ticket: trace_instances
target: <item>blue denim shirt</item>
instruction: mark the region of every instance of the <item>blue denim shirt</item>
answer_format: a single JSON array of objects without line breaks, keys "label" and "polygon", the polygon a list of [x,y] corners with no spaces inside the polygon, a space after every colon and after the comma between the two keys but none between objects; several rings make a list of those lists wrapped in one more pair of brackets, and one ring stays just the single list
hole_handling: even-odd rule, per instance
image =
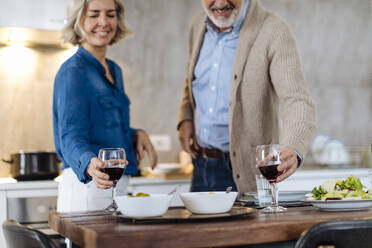
[{"label": "blue denim shirt", "polygon": [[92,157],[97,157],[99,149],[106,147],[121,147],[125,149],[129,163],[125,170],[125,174],[130,175],[137,172],[134,150],[131,137],[135,134],[136,130],[130,127],[130,115],[129,110],[130,102],[128,96],[125,94],[121,69],[112,61],[107,59],[110,71],[114,80],[114,85],[110,84],[105,75],[105,70],[101,63],[86,50],[82,47],[79,47],[78,51],[62,65],[57,74],[54,82],[53,111],[54,139],[56,151],[63,163],[62,169],[71,167],[80,181],[86,183],[92,179],[85,173]]},{"label": "blue denim shirt", "polygon": [[217,31],[209,24],[210,22],[207,17],[206,24],[206,31],[204,35],[204,39],[199,53],[199,57],[194,70],[195,79],[192,83],[192,90],[196,105],[194,118],[197,140],[198,144],[203,147],[214,147],[226,152],[229,148],[230,139],[229,136],[229,110],[230,88],[230,81],[241,28],[247,14],[250,1],[247,0],[242,7],[243,8],[236,22],[231,29],[221,32]]}]

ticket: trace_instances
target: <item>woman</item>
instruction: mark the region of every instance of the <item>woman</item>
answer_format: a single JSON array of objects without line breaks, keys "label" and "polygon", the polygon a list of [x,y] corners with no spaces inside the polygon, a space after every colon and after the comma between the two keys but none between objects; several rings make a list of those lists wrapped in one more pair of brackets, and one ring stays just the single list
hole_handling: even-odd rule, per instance
[{"label": "woman", "polygon": [[[130,32],[124,24],[124,8],[120,0],[71,0],[68,9],[68,22],[63,30],[64,40],[79,46],[78,51],[61,66],[55,78],[53,102],[53,112],[54,138],[56,150],[63,163],[63,174],[59,189],[58,206],[58,211],[79,211],[104,209],[112,201],[110,188],[114,185],[108,175],[99,171],[103,164],[97,157],[99,149],[106,147],[123,147],[126,151],[128,163],[125,172],[127,176],[137,173],[135,150],[137,151],[139,159],[143,159],[145,150],[150,158],[151,166],[155,167],[157,156],[146,132],[130,127],[129,109],[130,101],[124,91],[122,72],[117,64],[106,58],[107,46],[115,43],[127,36]],[[124,194],[129,177],[124,175],[117,184],[117,192]],[[132,144],[136,142],[136,147]]]}]

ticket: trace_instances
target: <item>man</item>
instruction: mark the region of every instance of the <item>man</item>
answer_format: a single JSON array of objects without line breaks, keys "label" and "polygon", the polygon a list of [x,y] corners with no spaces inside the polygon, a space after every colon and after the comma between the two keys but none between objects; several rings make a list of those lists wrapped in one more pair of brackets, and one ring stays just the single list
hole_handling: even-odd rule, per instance
[{"label": "man", "polygon": [[280,120],[280,144],[285,146],[281,153],[282,164],[277,169],[285,172],[277,178],[278,183],[294,173],[308,150],[315,131],[315,112],[302,71],[296,43],[287,24],[274,14],[264,9],[259,0],[201,0],[205,11],[193,19],[189,37],[189,58],[185,83],[179,115],[178,129],[182,148],[193,156],[194,168],[191,191],[203,191],[222,190],[231,185],[241,193],[256,189],[255,179],[255,150],[257,145],[279,143],[279,118]]}]

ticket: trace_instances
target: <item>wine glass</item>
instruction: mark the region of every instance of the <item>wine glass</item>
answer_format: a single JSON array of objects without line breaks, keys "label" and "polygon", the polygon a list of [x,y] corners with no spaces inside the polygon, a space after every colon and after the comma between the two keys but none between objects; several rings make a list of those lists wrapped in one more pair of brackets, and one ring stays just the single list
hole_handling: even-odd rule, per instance
[{"label": "wine glass", "polygon": [[274,144],[272,145],[263,145],[257,146],[256,151],[256,161],[258,168],[263,176],[269,181],[271,189],[272,199],[271,205],[270,205],[262,210],[263,212],[272,213],[283,212],[287,210],[287,209],[283,207],[278,205],[278,190],[276,186],[276,181],[277,177],[281,175],[284,171],[278,171],[277,168],[281,163],[280,158],[280,152],[283,147],[280,145]]},{"label": "wine glass", "polygon": [[103,161],[104,165],[100,170],[104,173],[109,174],[109,180],[113,181],[112,194],[112,202],[109,206],[105,208],[104,212],[111,212],[116,213],[118,208],[114,199],[115,188],[117,183],[120,179],[124,172],[126,165],[126,154],[124,148],[104,148],[99,150],[99,154],[98,157]]}]

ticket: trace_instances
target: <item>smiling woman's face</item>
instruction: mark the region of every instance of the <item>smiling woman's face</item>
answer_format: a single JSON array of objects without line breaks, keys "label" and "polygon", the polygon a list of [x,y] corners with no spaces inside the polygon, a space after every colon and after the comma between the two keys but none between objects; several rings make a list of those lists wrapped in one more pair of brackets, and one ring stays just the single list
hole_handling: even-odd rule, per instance
[{"label": "smiling woman's face", "polygon": [[115,35],[117,30],[118,20],[114,0],[92,0],[88,5],[86,11],[82,20],[82,26],[86,34],[82,43],[88,45],[95,47],[103,47],[108,45],[111,41]]},{"label": "smiling woman's face", "polygon": [[225,28],[230,27],[234,24],[238,17],[242,8],[244,0],[202,0],[203,7],[211,21],[219,28]]}]

